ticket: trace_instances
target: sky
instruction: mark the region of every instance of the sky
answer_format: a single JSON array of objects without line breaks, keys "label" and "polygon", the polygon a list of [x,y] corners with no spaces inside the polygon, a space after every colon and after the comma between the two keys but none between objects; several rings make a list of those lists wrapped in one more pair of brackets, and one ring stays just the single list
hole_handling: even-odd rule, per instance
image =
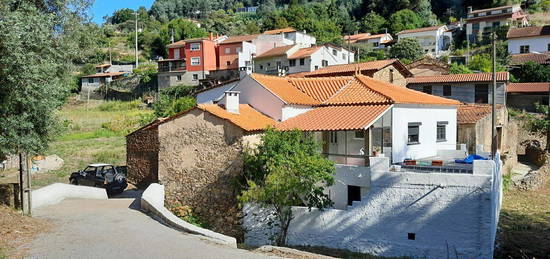
[{"label": "sky", "polygon": [[124,8],[135,9],[139,8],[141,6],[145,6],[148,10],[155,0],[96,0],[92,7],[90,14],[93,16],[92,21],[96,23],[101,24],[104,22],[103,17],[107,15],[112,15],[114,11]]}]

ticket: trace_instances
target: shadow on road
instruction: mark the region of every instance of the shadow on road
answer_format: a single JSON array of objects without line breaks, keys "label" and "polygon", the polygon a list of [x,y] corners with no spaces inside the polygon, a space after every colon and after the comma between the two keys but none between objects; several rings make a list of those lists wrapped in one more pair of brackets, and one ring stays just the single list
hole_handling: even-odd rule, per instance
[{"label": "shadow on road", "polygon": [[132,209],[137,210],[141,210],[140,201],[144,190],[136,189],[128,189],[123,192],[113,196],[109,198],[112,199],[134,199],[132,203],[130,204],[129,208]]}]

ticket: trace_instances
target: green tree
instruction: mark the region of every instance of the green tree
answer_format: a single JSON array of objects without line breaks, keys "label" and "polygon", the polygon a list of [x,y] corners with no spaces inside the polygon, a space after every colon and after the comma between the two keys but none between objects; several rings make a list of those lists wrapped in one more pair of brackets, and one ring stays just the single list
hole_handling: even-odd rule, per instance
[{"label": "green tree", "polygon": [[418,15],[423,21],[423,25],[421,26],[434,26],[438,24],[439,22],[437,16],[432,12],[432,8],[430,0],[419,0],[416,8],[414,9]]},{"label": "green tree", "polygon": [[[493,63],[492,58],[490,55],[486,54],[479,54],[471,57],[471,59],[468,65],[469,68],[474,71],[479,71],[489,73],[493,71]],[[497,65],[496,70],[499,72],[506,71],[506,67],[497,61]]]},{"label": "green tree", "polygon": [[172,98],[164,95],[159,98],[159,100],[154,103],[153,108],[157,117],[168,117],[176,114],[182,111],[188,110],[196,105],[196,101],[193,97],[189,96],[182,97],[178,98]]},{"label": "green tree", "polygon": [[390,28],[393,33],[397,33],[401,31],[406,30],[418,28],[424,26],[424,21],[414,11],[407,9],[403,9],[391,15],[389,19]]},{"label": "green tree", "polygon": [[373,12],[370,12],[361,19],[360,26],[362,31],[364,32],[368,32],[374,34],[378,33],[382,33],[386,27],[386,20],[381,16]]},{"label": "green tree", "polygon": [[118,24],[123,23],[129,20],[134,20],[134,11],[128,8],[122,8],[124,9],[120,9],[114,12],[113,15],[109,20],[111,24]]},{"label": "green tree", "polygon": [[86,1],[30,1],[0,0],[0,30],[2,34],[0,41],[0,153],[11,154],[20,152],[37,153],[46,149],[49,143],[54,137],[59,125],[56,110],[62,106],[74,80],[71,74],[77,70],[73,62],[80,59],[81,51],[80,46],[85,46],[86,42],[78,42],[81,38],[87,19],[84,15],[90,3]]},{"label": "green tree", "polygon": [[542,137],[546,136],[546,151],[550,153],[550,124],[549,105],[542,105],[536,102],[535,106],[539,114],[526,114],[527,123],[526,126],[529,131]]},{"label": "green tree", "polygon": [[405,38],[400,40],[390,49],[389,53],[390,57],[400,59],[402,62],[407,63],[411,62],[420,58],[424,55],[424,51],[416,39],[412,38]]},{"label": "green tree", "polygon": [[550,82],[550,67],[529,61],[521,66],[519,69],[513,70],[516,77],[518,77],[520,82]]},{"label": "green tree", "polygon": [[186,19],[178,18],[167,23],[161,26],[158,37],[155,38],[152,43],[152,50],[154,54],[162,56],[166,56],[167,54],[166,46],[170,43],[171,36],[173,32],[175,42],[176,41],[194,38],[202,37],[206,37],[208,34],[203,28],[199,28],[196,24]]},{"label": "green tree", "polygon": [[469,74],[474,72],[471,70],[466,66],[462,64],[452,63],[451,62],[449,73],[452,74]]},{"label": "green tree", "polygon": [[243,203],[253,202],[265,206],[274,208],[275,224],[280,230],[275,240],[278,245],[285,245],[289,224],[293,218],[291,206],[304,205],[310,207],[325,208],[333,204],[328,196],[323,192],[325,188],[333,184],[334,164],[319,153],[320,147],[311,134],[306,134],[297,130],[285,132],[268,129],[262,137],[261,143],[256,150],[245,152],[244,159],[244,176],[247,187],[238,198]]}]

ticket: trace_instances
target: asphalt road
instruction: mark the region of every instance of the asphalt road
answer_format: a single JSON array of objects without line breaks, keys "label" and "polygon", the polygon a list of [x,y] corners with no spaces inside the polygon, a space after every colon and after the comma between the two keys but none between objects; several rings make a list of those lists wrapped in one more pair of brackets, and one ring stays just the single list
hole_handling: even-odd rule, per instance
[{"label": "asphalt road", "polygon": [[58,204],[37,209],[33,212],[33,216],[50,219],[53,224],[51,231],[41,234],[30,244],[23,248],[28,249],[27,258],[76,258],[80,259],[89,258],[180,258],[266,258],[265,255],[254,253],[244,250],[228,247],[210,242],[195,235],[186,234],[166,226],[138,210],[138,203],[131,198],[120,198],[122,199],[98,200],[65,200]]}]

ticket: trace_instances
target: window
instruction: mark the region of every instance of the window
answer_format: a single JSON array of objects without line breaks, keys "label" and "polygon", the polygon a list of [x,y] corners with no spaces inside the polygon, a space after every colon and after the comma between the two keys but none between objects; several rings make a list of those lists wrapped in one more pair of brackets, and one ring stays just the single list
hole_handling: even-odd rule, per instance
[{"label": "window", "polygon": [[88,78],[88,83],[94,83],[94,78]]},{"label": "window", "polygon": [[487,84],[481,84],[483,85],[477,84],[479,85],[475,85],[475,95],[474,99],[475,103],[488,103],[488,88],[489,88]]},{"label": "window", "polygon": [[364,139],[364,131],[355,131],[354,134],[355,132],[354,138],[359,139]]},{"label": "window", "polygon": [[190,46],[190,50],[192,51],[196,51],[200,50],[200,43],[191,43]]},{"label": "window", "polygon": [[415,144],[419,144],[419,128],[421,124],[420,122],[414,122],[412,123],[408,123],[408,144],[410,145]]},{"label": "window", "polygon": [[550,51],[550,42],[547,46],[547,51]]},{"label": "window", "polygon": [[316,66],[315,65],[314,70],[318,70],[318,68],[320,67]]},{"label": "window", "polygon": [[263,70],[263,65],[261,65],[259,66],[260,70]]},{"label": "window", "polygon": [[281,61],[277,61],[276,64],[277,68],[281,68],[282,66],[282,65]]},{"label": "window", "polygon": [[338,143],[337,132],[335,131],[331,131],[330,134],[330,143],[332,144],[336,144]]},{"label": "window", "polygon": [[444,85],[443,88],[443,96],[451,96],[452,94],[452,87],[449,85]]},{"label": "window", "polygon": [[337,50],[334,49],[332,52],[334,56],[337,56]]},{"label": "window", "polygon": [[[342,57],[345,61],[347,59],[347,55],[343,53],[342,56]],[[549,46],[549,48],[550,48],[550,47]]]},{"label": "window", "polygon": [[295,59],[291,59],[290,61],[289,59],[289,66],[292,67],[296,66],[296,60]]},{"label": "window", "polygon": [[269,61],[267,64],[267,67],[270,67],[271,65],[271,63]]},{"label": "window", "polygon": [[181,81],[182,80],[182,76],[181,75],[177,75],[177,77],[176,75],[177,81]]},{"label": "window", "polygon": [[300,66],[306,65],[305,64],[305,59],[303,58],[302,57],[299,61]]},{"label": "window", "polygon": [[191,60],[191,65],[195,66],[196,65],[200,65],[200,57],[192,57]]},{"label": "window", "polygon": [[448,123],[447,121],[438,121],[437,124],[436,134],[437,134],[436,138],[437,142],[441,142],[446,141],[446,127]]},{"label": "window", "polygon": [[521,45],[520,48],[520,53],[529,53],[529,45]]},{"label": "window", "polygon": [[389,71],[389,82],[392,83],[394,82],[394,71],[395,70],[391,69]]},{"label": "window", "polygon": [[348,195],[348,203],[347,203],[350,207],[353,203],[353,201],[361,201],[361,188],[358,186],[347,185]]},{"label": "window", "polygon": [[495,28],[500,26],[500,22],[498,21],[496,21],[492,23],[492,26]]},{"label": "window", "polygon": [[328,61],[326,60],[322,60],[322,67],[324,67],[328,66]]},{"label": "window", "polygon": [[422,91],[423,92],[428,94],[432,94],[432,86],[423,86]]},{"label": "window", "polygon": [[379,42],[373,42],[373,47],[378,47],[379,46]]},{"label": "window", "polygon": [[229,66],[231,65],[231,62],[230,61],[226,61],[226,65]]},{"label": "window", "polygon": [[231,52],[231,48],[230,47],[226,47],[225,50],[225,54],[230,54]]},{"label": "window", "polygon": [[435,52],[435,49],[431,49],[431,52]]},{"label": "window", "polygon": [[480,28],[480,24],[478,23],[473,23],[472,26],[472,30],[474,31],[478,31]]},{"label": "window", "polygon": [[193,81],[197,81],[198,79],[198,74],[194,74],[192,75]]}]

